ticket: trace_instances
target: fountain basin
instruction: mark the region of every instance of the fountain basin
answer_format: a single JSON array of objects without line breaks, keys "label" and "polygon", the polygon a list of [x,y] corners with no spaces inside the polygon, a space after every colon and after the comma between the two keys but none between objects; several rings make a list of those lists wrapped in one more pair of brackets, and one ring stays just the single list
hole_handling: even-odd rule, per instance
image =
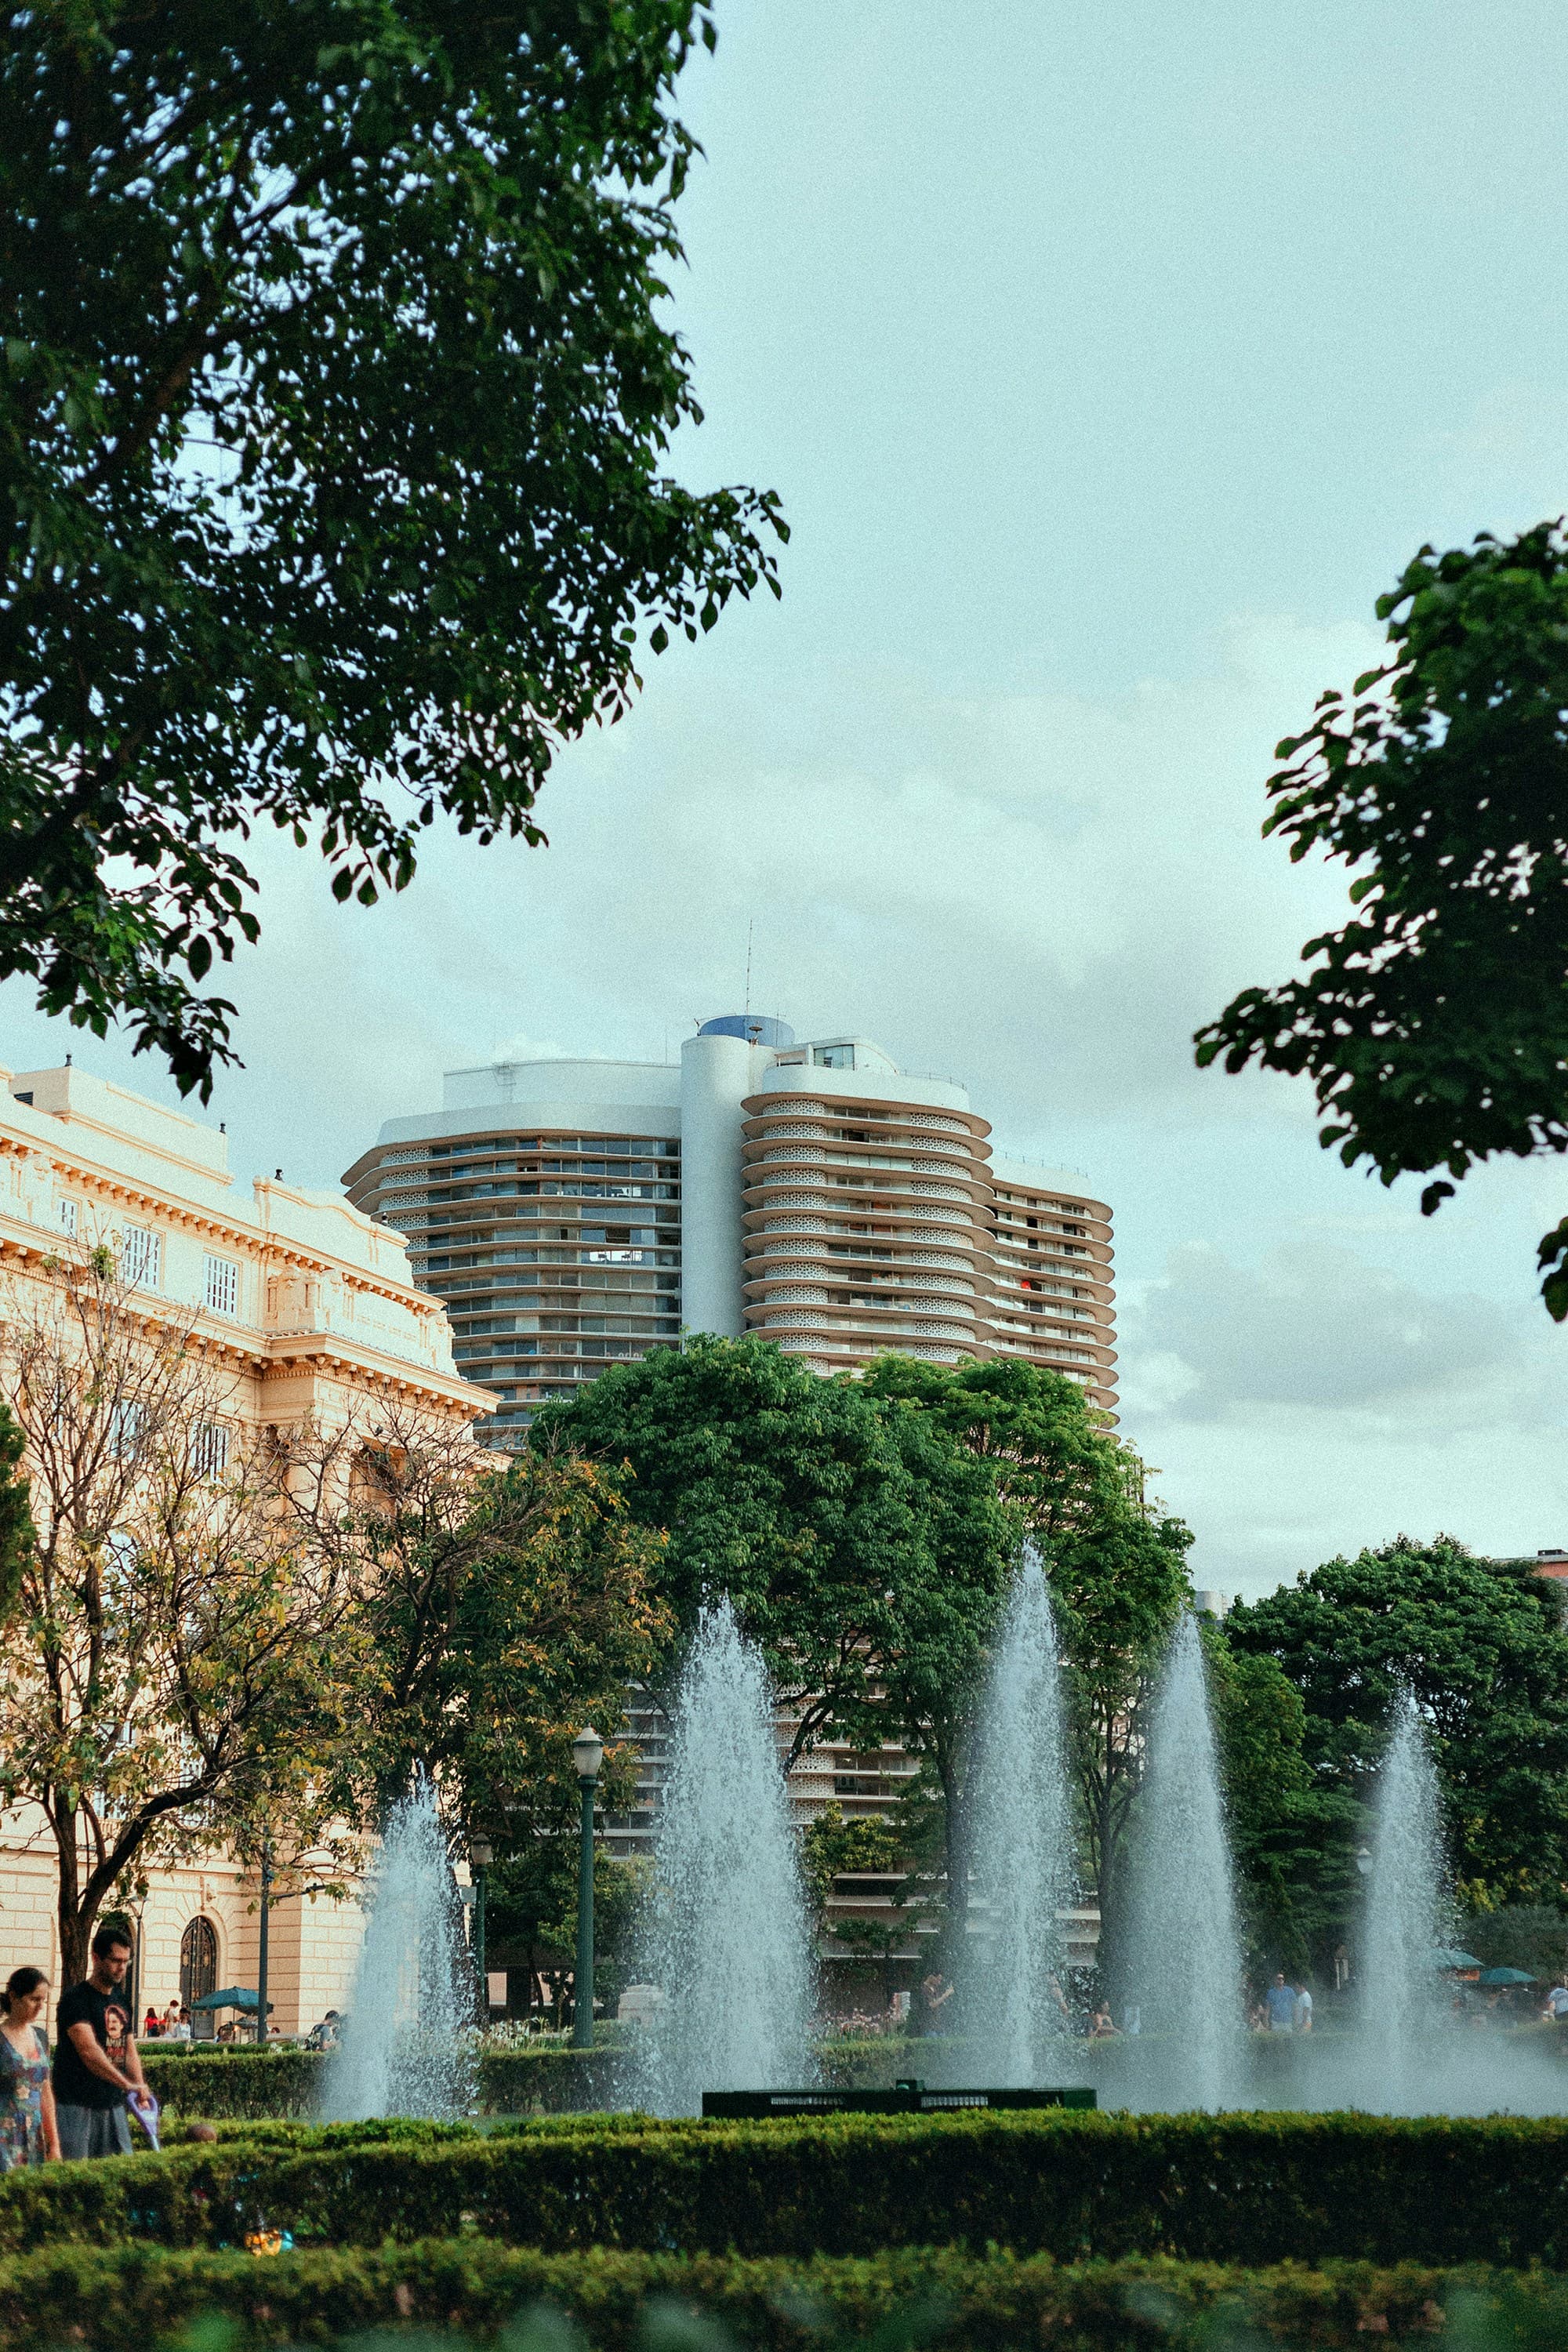
[{"label": "fountain basin", "polygon": [[910,2081],[889,2090],[838,2091],[813,2088],[756,2092],[713,2092],[702,2094],[702,2116],[738,2119],[797,2118],[804,2115],[836,2113],[904,2115],[950,2113],[958,2109],[1028,2110],[1058,2107],[1093,2110],[1098,2103],[1094,2089],[1077,2085],[1054,2088],[939,2088]]}]

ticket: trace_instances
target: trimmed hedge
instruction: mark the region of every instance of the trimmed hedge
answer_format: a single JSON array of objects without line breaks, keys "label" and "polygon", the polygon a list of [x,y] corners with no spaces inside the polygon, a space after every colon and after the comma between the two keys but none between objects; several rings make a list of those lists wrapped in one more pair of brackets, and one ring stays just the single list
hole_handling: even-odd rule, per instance
[{"label": "trimmed hedge", "polygon": [[[260,2050],[242,2046],[176,2055],[144,2047],[141,2053],[147,2081],[161,2103],[177,2116],[234,2117],[304,2116],[313,2112],[320,2094],[323,2059],[319,2053],[303,2050]],[[619,2053],[613,2050],[579,2052],[556,2048],[485,2053],[479,2063],[479,2096],[481,2108],[498,2113],[595,2111],[616,2097]]]},{"label": "trimmed hedge", "polygon": [[[1560,2344],[1568,2329],[1568,2297],[1561,2281],[1404,2265],[1390,2271],[1357,2264],[1247,2271],[1167,2262],[1062,2266],[1047,2258],[973,2257],[931,2250],[861,2261],[768,2262],[619,2253],[555,2256],[471,2240],[439,2239],[402,2247],[285,2252],[276,2255],[57,2249],[0,2263],[0,2347],[6,2352],[54,2352],[64,2338],[92,2352],[168,2337],[203,2315],[220,2315],[247,2345],[320,2341],[409,2321],[486,2336],[542,2302],[571,2316],[595,2352],[647,2352],[649,2308],[700,2309],[733,2344],[759,2352],[802,2352],[821,2340],[920,2343],[937,2338],[947,2352],[990,2352],[1047,2341],[1089,2352],[1142,2352],[1142,2347],[1273,2342],[1352,2351],[1367,2332],[1401,2341],[1429,2336],[1463,2297],[1471,2323],[1489,2306],[1505,2319],[1511,2340]],[[698,2334],[688,2318],[679,2338],[689,2347]]]},{"label": "trimmed hedge", "polygon": [[837,2118],[783,2123],[523,2126],[489,2135],[314,2137],[292,2149],[245,2139],[116,2161],[32,2168],[0,2180],[0,2252],[70,2241],[143,2240],[173,2246],[235,2246],[263,2227],[338,2247],[412,2241],[448,2231],[457,2218],[481,2235],[555,2253],[601,2247],[799,2258],[941,2244],[1118,2259],[1162,2254],[1250,2265],[1325,2260],[1568,2265],[1568,2119],[1384,2119],[1356,2115],[1137,2116],[1060,2111],[1051,2114]]},{"label": "trimmed hedge", "polygon": [[[153,2043],[140,2046],[144,2073],[156,2096],[174,2116],[227,2117],[308,2116],[315,2108],[324,2060],[314,2051],[176,2044],[164,2051]],[[500,2114],[600,2112],[619,2095],[626,2045],[624,2042],[585,2053],[560,2046],[484,2052],[479,2067],[479,2100],[482,2110]],[[827,2045],[822,2053],[822,2078],[835,2087],[889,2087],[909,2066],[900,2044],[845,2042]]]},{"label": "trimmed hedge", "polygon": [[317,2053],[301,2050],[267,2051],[241,2047],[161,2052],[153,2046],[141,2046],[140,2054],[149,2087],[171,2115],[232,2117],[308,2115],[318,2096],[321,2061]]}]

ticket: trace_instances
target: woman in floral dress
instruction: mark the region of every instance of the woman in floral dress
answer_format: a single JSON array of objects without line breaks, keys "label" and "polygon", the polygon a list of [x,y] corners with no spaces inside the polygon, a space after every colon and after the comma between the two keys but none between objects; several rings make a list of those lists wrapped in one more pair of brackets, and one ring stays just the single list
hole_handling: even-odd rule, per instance
[{"label": "woman in floral dress", "polygon": [[5,1985],[0,2021],[0,2172],[60,2157],[47,2045],[37,2021],[45,2007],[49,1984],[43,1972],[34,1966],[16,1969]]}]

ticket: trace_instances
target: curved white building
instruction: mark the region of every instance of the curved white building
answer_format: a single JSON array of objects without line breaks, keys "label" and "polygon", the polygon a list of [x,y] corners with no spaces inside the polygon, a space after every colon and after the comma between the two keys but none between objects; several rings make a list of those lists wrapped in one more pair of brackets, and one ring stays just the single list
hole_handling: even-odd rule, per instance
[{"label": "curved white building", "polygon": [[392,1120],[344,1178],[353,1203],[405,1233],[416,1278],[447,1302],[461,1370],[497,1397],[489,1443],[516,1442],[542,1398],[569,1394],[610,1361],[678,1343],[681,1329],[763,1334],[825,1373],[855,1368],[889,1348],[942,1363],[1016,1354],[1077,1379],[1102,1410],[1115,1407],[1111,1219],[1075,1174],[1002,1157],[960,1083],[904,1074],[873,1042],[848,1035],[798,1042],[782,1021],[726,1014],[685,1042],[679,1066],[593,1061],[500,1065],[447,1074],[442,1110]]}]

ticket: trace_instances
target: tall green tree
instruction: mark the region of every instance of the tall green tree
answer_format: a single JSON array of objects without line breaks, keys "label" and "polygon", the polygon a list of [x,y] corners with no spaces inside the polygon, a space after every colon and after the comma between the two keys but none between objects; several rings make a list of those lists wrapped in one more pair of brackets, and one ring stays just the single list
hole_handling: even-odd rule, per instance
[{"label": "tall green tree", "polygon": [[963,1444],[992,1474],[1000,1497],[1040,1551],[1056,1606],[1074,1714],[1072,1750],[1089,1879],[1098,1887],[1108,1954],[1115,1941],[1123,1853],[1141,1777],[1145,1712],[1152,1677],[1182,1604],[1191,1594],[1184,1557],[1193,1538],[1180,1520],[1144,1506],[1145,1473],[1134,1452],[1115,1438],[1078,1383],[1046,1369],[1013,1360],[943,1368],[889,1355],[868,1368],[864,1385],[873,1393],[915,1404]]},{"label": "tall green tree", "polygon": [[1003,1495],[1044,1553],[1074,1533],[1093,1525],[1116,1503],[1142,1503],[1142,1467],[1131,1449],[1114,1441],[1106,1414],[1089,1403],[1080,1384],[1064,1375],[1015,1358],[947,1366],[888,1352],[868,1367],[862,1384],[872,1394],[912,1403],[930,1414],[990,1468]]},{"label": "tall green tree", "polygon": [[685,352],[660,311],[679,249],[673,213],[695,146],[674,111],[675,84],[693,43],[713,44],[711,14],[692,0],[31,0],[0,11],[0,972],[36,975],[42,1005],[100,1034],[116,1016],[204,1095],[227,1047],[230,1004],[199,983],[258,929],[243,844],[261,820],[321,846],[336,897],[369,902],[413,877],[420,832],[443,810],[464,833],[541,841],[534,800],[556,746],[628,708],[639,651],[710,627],[731,595],[776,584],[772,543],[784,529],[773,494],[690,491],[662,470],[671,433],[699,415]]},{"label": "tall green tree", "polygon": [[1480,1908],[1506,1902],[1560,1903],[1568,1877],[1568,1636],[1558,1621],[1556,1593],[1521,1563],[1487,1561],[1444,1536],[1424,1545],[1403,1536],[1376,1549],[1327,1562],[1299,1586],[1235,1610],[1226,1622],[1226,1642],[1238,1656],[1271,1657],[1300,1693],[1304,1709],[1303,1752],[1319,1788],[1361,1802],[1372,1796],[1397,1688],[1408,1685],[1423,1711],[1441,1784],[1447,1834],[1458,1894]]},{"label": "tall green tree", "polygon": [[696,1337],[682,1351],[661,1350],[633,1365],[612,1367],[570,1402],[542,1409],[530,1433],[532,1448],[546,1453],[562,1443],[631,1473],[627,1507],[643,1524],[668,1536],[658,1582],[681,1632],[690,1631],[703,1604],[727,1595],[745,1633],[762,1647],[779,1702],[795,1715],[792,1758],[837,1730],[867,1739],[877,1730],[941,1748],[940,1715],[972,1676],[1005,1580],[1008,1530],[989,1477],[918,1414],[883,1400],[858,1382],[824,1380],[767,1341]]},{"label": "tall green tree", "polygon": [[[1310,1076],[1321,1116],[1321,1140],[1351,1166],[1364,1159],[1387,1185],[1402,1173],[1443,1171],[1424,1188],[1422,1212],[1430,1215],[1474,1165],[1492,1156],[1568,1150],[1568,537],[1561,521],[1438,554],[1426,546],[1375,608],[1388,625],[1388,658],[1356,680],[1351,700],[1333,688],[1321,696],[1310,727],[1279,744],[1265,834],[1280,833],[1295,860],[1323,854],[1352,870],[1350,919],[1302,949],[1311,971],[1276,988],[1248,987],[1196,1035],[1197,1061]],[[1557,1319],[1568,1315],[1568,1216],[1540,1243],[1544,1302]]]},{"label": "tall green tree", "polygon": [[[564,1834],[551,1838],[534,1836],[506,1853],[490,1873],[487,1889],[487,1949],[496,1968],[525,1968],[537,1991],[542,1971],[574,1969],[579,1886],[579,1854],[575,1836]],[[602,1841],[595,1844],[594,1859],[595,1991],[608,2011],[639,1963],[638,1938],[652,1866],[645,1857],[614,1857]]]},{"label": "tall green tree", "polygon": [[1353,1857],[1363,1823],[1363,1810],[1349,1790],[1319,1782],[1305,1755],[1306,1717],[1302,1696],[1273,1656],[1233,1649],[1220,1629],[1204,1621],[1205,1650],[1229,1832],[1249,1967],[1259,1977],[1313,1969],[1329,1972],[1333,1948],[1347,1932],[1359,1885]]},{"label": "tall green tree", "polygon": [[1098,1892],[1103,1953],[1113,1963],[1121,1933],[1129,1836],[1142,1780],[1148,1720],[1159,1668],[1181,1609],[1192,1597],[1184,1557],[1194,1538],[1174,1516],[1119,1505],[1057,1547],[1047,1561],[1065,1654],[1073,1717],[1072,1751],[1084,1841],[1086,1874]]},{"label": "tall green tree", "polygon": [[455,1823],[486,1835],[502,1858],[532,1845],[571,1844],[580,1802],[571,1741],[590,1720],[608,1741],[602,1791],[609,1809],[629,1802],[635,1784],[635,1756],[616,1736],[626,1726],[627,1685],[646,1676],[669,1633],[669,1616],[655,1588],[663,1542],[633,1516],[616,1472],[566,1453],[521,1456],[501,1472],[478,1469],[470,1444],[384,1408],[373,1436],[361,1426],[317,1438],[300,1433],[289,1449],[292,1507],[313,1550],[338,1563],[355,1586],[357,1617],[379,1660],[379,1686],[360,1743],[344,1756],[343,1805],[374,1818],[420,1765],[439,1780]]}]

